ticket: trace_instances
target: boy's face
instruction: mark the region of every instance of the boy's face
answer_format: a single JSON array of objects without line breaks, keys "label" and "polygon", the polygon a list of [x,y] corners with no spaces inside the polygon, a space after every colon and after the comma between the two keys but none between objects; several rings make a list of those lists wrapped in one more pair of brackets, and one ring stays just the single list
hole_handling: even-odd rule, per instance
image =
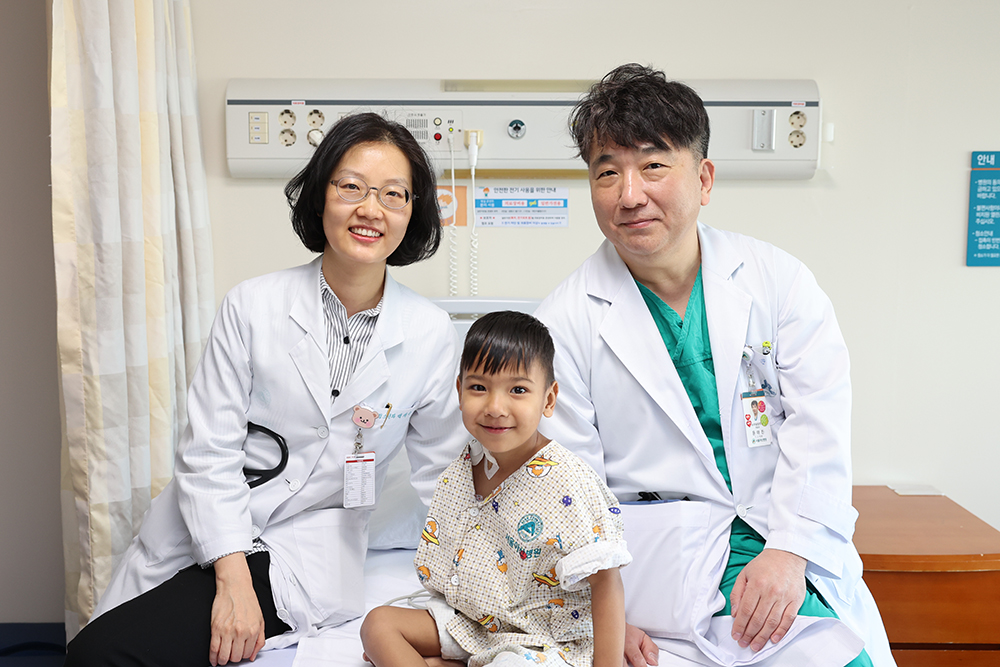
[{"label": "boy's face", "polygon": [[511,452],[534,445],[538,425],[542,416],[552,417],[558,391],[557,382],[549,384],[540,363],[534,361],[529,368],[506,369],[494,374],[488,374],[481,367],[473,369],[459,376],[457,384],[460,406],[465,427],[486,449],[495,454]]}]

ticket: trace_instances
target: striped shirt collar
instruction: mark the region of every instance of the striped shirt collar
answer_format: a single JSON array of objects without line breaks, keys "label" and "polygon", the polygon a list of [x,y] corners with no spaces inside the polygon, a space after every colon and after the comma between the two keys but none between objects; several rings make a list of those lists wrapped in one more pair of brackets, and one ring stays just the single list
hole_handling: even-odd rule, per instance
[{"label": "striped shirt collar", "polygon": [[321,269],[320,273],[320,286],[323,306],[331,390],[331,406],[349,383],[373,335],[384,300],[384,294],[375,307],[358,312],[348,318],[346,308],[328,284]]}]

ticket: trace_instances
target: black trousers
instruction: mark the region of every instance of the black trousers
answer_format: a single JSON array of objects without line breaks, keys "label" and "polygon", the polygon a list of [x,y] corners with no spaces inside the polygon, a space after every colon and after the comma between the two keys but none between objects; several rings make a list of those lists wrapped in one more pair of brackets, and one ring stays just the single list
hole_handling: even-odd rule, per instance
[{"label": "black trousers", "polygon": [[[168,667],[192,667],[208,665],[211,636],[211,611],[216,592],[215,575],[213,568],[203,569],[197,565],[183,570],[156,588],[107,612],[86,626],[68,645],[65,666]],[[247,561],[264,620],[266,637],[276,636],[291,629],[277,617],[268,574],[270,557],[266,551],[248,556]]]}]

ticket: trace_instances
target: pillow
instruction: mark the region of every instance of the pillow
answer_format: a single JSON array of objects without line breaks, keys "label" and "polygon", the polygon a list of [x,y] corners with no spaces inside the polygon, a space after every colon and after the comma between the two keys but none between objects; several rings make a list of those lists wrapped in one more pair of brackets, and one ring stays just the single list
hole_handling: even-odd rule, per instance
[{"label": "pillow", "polygon": [[417,549],[426,519],[427,509],[409,482],[410,468],[408,458],[405,454],[405,448],[400,448],[390,462],[388,471],[381,495],[371,517],[369,527],[369,549],[394,549],[398,548]]}]

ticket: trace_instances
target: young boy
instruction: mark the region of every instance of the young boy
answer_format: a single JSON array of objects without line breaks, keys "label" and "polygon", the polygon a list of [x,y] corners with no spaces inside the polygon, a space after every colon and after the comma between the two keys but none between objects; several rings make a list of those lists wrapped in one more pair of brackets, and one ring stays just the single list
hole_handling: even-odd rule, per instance
[{"label": "young boy", "polygon": [[418,577],[433,594],[427,611],[384,606],[369,612],[361,631],[366,659],[380,667],[422,667],[454,661],[474,667],[545,662],[583,667],[621,667],[624,642],[624,595],[618,568],[632,561],[624,543],[618,502],[592,469],[558,444],[543,437],[536,429],[542,416],[552,416],[559,388],[553,377],[554,346],[545,326],[529,315],[507,311],[487,314],[472,325],[466,339],[457,386],[464,425],[475,438],[439,478],[415,561]]}]

